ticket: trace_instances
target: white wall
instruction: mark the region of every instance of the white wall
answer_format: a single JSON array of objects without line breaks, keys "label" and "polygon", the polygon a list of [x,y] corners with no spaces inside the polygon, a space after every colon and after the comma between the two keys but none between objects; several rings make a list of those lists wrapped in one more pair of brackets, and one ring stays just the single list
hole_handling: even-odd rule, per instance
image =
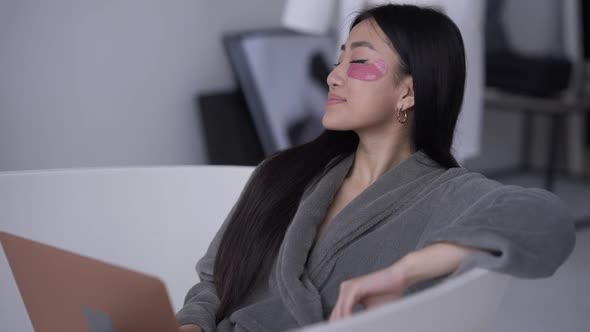
[{"label": "white wall", "polygon": [[73,0],[0,0],[0,171],[72,167],[205,163],[206,157],[200,122],[194,104],[194,96],[201,91],[232,88],[234,84],[230,68],[221,43],[222,32],[241,29],[279,26],[284,1],[176,0],[79,1]]}]

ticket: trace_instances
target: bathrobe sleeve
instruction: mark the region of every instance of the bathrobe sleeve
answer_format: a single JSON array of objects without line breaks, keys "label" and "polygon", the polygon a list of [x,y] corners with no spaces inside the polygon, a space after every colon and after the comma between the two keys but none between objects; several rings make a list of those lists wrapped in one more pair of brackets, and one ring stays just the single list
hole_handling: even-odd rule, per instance
[{"label": "bathrobe sleeve", "polygon": [[196,269],[200,282],[191,287],[185,297],[184,306],[180,309],[176,315],[177,325],[194,324],[199,325],[206,332],[216,331],[216,312],[220,304],[220,301],[214,283],[213,271],[215,259],[219,245],[229,222],[236,208],[238,202],[244,194],[244,190],[259,171],[262,163],[255,168],[250,176],[239,197],[210,244],[204,256],[197,261]]},{"label": "bathrobe sleeve", "polygon": [[435,206],[439,216],[424,232],[421,247],[438,242],[450,242],[479,249],[465,260],[452,275],[457,275],[473,267],[479,267],[523,278],[539,278],[551,276],[571,253],[575,244],[575,229],[572,215],[564,203],[553,193],[537,188],[528,188],[512,185],[503,185],[478,174],[474,176],[467,175],[449,183],[444,189]]}]

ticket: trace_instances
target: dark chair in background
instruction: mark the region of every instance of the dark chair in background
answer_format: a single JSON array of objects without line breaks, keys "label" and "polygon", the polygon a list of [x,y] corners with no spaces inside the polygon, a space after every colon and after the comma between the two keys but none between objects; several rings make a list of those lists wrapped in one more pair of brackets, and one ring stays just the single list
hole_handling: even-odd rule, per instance
[{"label": "dark chair in background", "polygon": [[197,101],[206,141],[207,152],[210,164],[217,165],[256,165],[263,160],[264,154],[253,124],[250,114],[242,93],[238,90],[230,92],[217,92],[198,95]]},{"label": "dark chair in background", "polygon": [[[521,173],[530,173],[535,171],[531,163],[532,155],[533,120],[534,116],[544,116],[549,118],[549,132],[547,136],[543,174],[543,186],[548,190],[554,190],[558,161],[563,160],[567,162],[569,122],[572,116],[587,113],[590,108],[590,100],[583,88],[587,78],[584,74],[585,61],[581,51],[581,31],[579,24],[581,19],[578,8],[571,8],[572,2],[563,2],[564,13],[568,13],[569,21],[563,23],[570,26],[562,28],[565,38],[570,38],[572,44],[563,56],[547,55],[534,56],[518,54],[509,43],[500,21],[504,0],[496,0],[487,2],[486,39],[486,84],[488,88],[485,95],[485,105],[487,110],[519,113],[523,116],[520,147],[520,163],[516,167],[485,173],[489,176],[496,179]],[[571,175],[567,169],[562,172],[567,177],[580,179],[580,175]],[[580,136],[580,150],[583,150],[583,140]]]}]

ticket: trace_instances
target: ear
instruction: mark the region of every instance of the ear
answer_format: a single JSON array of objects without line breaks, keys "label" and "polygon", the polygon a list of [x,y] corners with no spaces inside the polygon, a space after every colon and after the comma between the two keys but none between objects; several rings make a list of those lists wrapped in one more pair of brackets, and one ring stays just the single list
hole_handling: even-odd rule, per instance
[{"label": "ear", "polygon": [[411,76],[409,76],[405,78],[403,83],[404,89],[402,94],[401,103],[406,110],[414,107],[415,103],[414,95],[413,80]]},{"label": "ear", "polygon": [[414,107],[415,103],[414,95],[413,80],[411,76],[406,76],[402,81],[400,86],[401,92],[400,99],[398,100],[396,109],[403,108],[405,111]]}]

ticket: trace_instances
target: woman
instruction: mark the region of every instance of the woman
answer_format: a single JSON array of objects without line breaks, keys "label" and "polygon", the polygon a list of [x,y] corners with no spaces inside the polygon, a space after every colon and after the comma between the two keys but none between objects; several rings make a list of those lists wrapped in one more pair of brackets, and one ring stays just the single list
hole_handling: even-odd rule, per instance
[{"label": "woman", "polygon": [[458,29],[448,17],[433,10],[406,5],[386,5],[364,11],[356,17],[336,65],[327,80],[330,91],[323,122],[326,131],[314,141],[273,155],[256,168],[237,202],[197,266],[200,282],[190,289],[177,319],[181,331],[277,331],[290,329],[329,319],[334,320],[349,316],[353,311],[371,308],[431,286],[475,266],[523,277],[538,278],[552,275],[574,248],[573,219],[557,196],[543,190],[503,185],[460,167],[450,152],[454,130],[463,97],[465,70],[463,43]]}]

